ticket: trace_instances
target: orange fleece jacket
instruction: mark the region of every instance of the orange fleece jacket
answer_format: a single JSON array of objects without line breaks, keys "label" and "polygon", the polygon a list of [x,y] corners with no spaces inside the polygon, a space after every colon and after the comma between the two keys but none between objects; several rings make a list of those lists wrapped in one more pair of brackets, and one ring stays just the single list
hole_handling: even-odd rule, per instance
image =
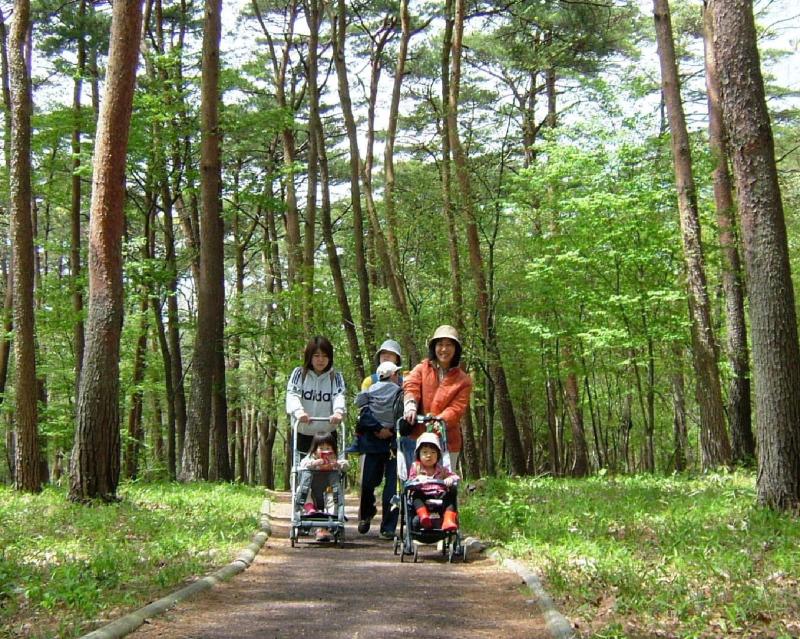
[{"label": "orange fleece jacket", "polygon": [[[425,359],[416,366],[405,378],[403,386],[405,398],[414,397],[419,414],[432,414],[444,420],[446,425],[448,451],[460,452],[462,444],[460,423],[468,407],[472,386],[472,380],[461,368],[455,367],[447,371],[440,384],[437,367],[431,363],[429,359]],[[413,428],[411,435],[415,440],[424,430],[424,425],[419,424]]]}]

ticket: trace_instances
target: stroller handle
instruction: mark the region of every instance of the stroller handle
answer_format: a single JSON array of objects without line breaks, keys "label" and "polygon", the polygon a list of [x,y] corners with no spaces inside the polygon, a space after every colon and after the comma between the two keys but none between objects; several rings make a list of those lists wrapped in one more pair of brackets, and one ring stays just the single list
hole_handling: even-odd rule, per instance
[{"label": "stroller handle", "polygon": [[446,482],[442,480],[438,479],[427,478],[423,480],[416,478],[415,479],[407,481],[407,486],[412,487],[423,484],[428,485],[432,485],[447,486]]},{"label": "stroller handle", "polygon": [[312,422],[329,422],[331,416],[327,416],[329,417],[309,417],[309,421]]},{"label": "stroller handle", "polygon": [[[445,432],[446,424],[445,420],[433,415],[417,415],[413,424],[422,425],[426,425],[427,430],[435,432],[438,434]],[[414,425],[407,421],[401,415],[396,422],[396,430],[399,435],[404,436],[409,435]]]}]

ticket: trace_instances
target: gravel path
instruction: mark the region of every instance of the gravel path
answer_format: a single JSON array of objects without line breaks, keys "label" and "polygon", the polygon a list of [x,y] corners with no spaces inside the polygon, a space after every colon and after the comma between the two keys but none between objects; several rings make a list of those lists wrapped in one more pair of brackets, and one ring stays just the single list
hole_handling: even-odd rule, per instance
[{"label": "gravel path", "polygon": [[[533,598],[520,579],[479,554],[466,563],[448,564],[433,545],[420,548],[420,563],[401,563],[392,550],[392,543],[378,538],[376,524],[366,536],[355,532],[356,512],[348,507],[349,521],[344,548],[303,540],[293,549],[288,542],[289,516],[288,495],[279,493],[271,508],[272,535],[248,570],[232,579],[146,623],[129,637],[136,639],[268,639],[287,639],[299,637],[341,639],[386,639],[416,635],[430,639],[549,639]],[[356,500],[349,497],[348,504],[353,505]]]}]

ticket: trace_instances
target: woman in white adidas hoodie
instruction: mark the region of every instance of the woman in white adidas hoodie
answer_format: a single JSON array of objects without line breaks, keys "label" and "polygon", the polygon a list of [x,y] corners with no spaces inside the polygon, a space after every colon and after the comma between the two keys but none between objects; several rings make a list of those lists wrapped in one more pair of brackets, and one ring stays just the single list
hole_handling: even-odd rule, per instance
[{"label": "woman in white adidas hoodie", "polygon": [[[292,421],[292,427],[296,422],[298,430],[298,451],[308,452],[314,434],[334,432],[344,417],[346,404],[344,379],[340,372],[333,369],[333,346],[326,337],[316,336],[309,341],[304,352],[303,365],[294,369],[289,377],[286,396],[286,410]],[[309,421],[313,417],[330,417],[329,422]]]}]

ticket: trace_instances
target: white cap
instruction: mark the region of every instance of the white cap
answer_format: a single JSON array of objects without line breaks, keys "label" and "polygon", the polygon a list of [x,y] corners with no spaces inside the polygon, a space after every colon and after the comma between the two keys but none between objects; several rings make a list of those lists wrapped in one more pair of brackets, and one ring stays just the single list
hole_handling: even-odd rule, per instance
[{"label": "white cap", "polygon": [[401,368],[393,362],[389,361],[384,361],[378,366],[376,371],[379,379],[388,379]]}]

